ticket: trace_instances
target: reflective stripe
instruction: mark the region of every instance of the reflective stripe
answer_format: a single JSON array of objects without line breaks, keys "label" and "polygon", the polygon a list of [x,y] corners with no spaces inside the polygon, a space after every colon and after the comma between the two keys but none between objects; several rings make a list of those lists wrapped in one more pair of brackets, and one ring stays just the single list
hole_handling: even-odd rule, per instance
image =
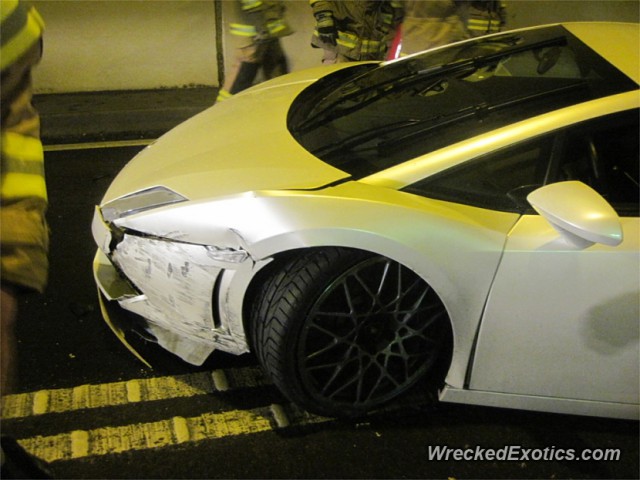
[{"label": "reflective stripe", "polygon": [[263,4],[261,0],[241,0],[241,6],[242,10],[250,10],[258,8],[262,6]]},{"label": "reflective stripe", "polygon": [[43,162],[43,149],[41,141],[37,138],[22,135],[9,131],[7,132],[2,132],[1,138],[2,144],[2,155],[4,159],[5,155],[11,158],[18,158],[34,162]]},{"label": "reflective stripe", "polygon": [[38,197],[47,200],[47,196],[45,180],[43,176],[10,172],[3,175],[2,182],[2,199],[12,199],[32,197]]},{"label": "reflective stripe", "polygon": [[364,40],[362,41],[361,52],[364,53],[379,53],[382,45],[382,42],[373,40]]},{"label": "reflective stripe", "polygon": [[230,26],[230,34],[234,35],[246,37],[252,37],[257,35],[257,31],[255,27],[251,25],[244,24],[232,23]]},{"label": "reflective stripe", "polygon": [[281,19],[278,19],[267,22],[266,26],[269,33],[273,35],[274,35],[286,29],[287,25],[285,21]]},{"label": "reflective stripe", "polygon": [[42,144],[39,139],[25,136],[11,132],[3,132],[1,136],[2,164],[2,172],[1,195],[3,199],[31,197],[39,197],[47,200],[47,195],[44,171],[44,157]]},{"label": "reflective stripe", "polygon": [[218,102],[226,100],[232,97],[234,95],[232,94],[226,90],[222,89],[220,89],[218,93],[216,101]]},{"label": "reflective stripe", "polygon": [[477,19],[472,19],[472,18],[468,20],[468,26],[469,30],[487,32],[498,32],[500,29],[500,24],[498,20],[493,21],[489,20]]},{"label": "reflective stripe", "polygon": [[[338,37],[336,41],[339,46],[349,49],[355,49],[358,45],[358,36],[343,32],[338,32]],[[382,47],[386,44],[377,40],[362,40],[360,43],[360,51],[363,53],[379,53]],[[316,29],[313,34],[314,36],[319,38],[319,35]]]},{"label": "reflective stripe", "polygon": [[355,48],[359,38],[355,35],[346,32],[340,31],[338,33],[337,43],[342,46],[349,48]]},{"label": "reflective stripe", "polygon": [[34,7],[27,10],[26,6],[15,2],[2,0],[0,4],[2,20],[2,28],[0,29],[1,41],[0,70],[4,69],[15,62],[40,38],[44,26],[44,22]]}]

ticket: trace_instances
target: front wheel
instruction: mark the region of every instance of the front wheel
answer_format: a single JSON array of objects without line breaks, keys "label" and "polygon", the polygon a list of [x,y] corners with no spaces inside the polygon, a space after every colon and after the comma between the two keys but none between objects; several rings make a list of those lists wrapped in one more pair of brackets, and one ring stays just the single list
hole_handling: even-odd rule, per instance
[{"label": "front wheel", "polygon": [[428,284],[411,270],[392,260],[358,251],[334,248],[311,251],[288,262],[265,283],[253,313],[251,333],[257,356],[273,381],[289,399],[310,411],[328,416],[357,416],[372,410],[404,392],[432,370],[450,342],[449,320],[443,304]]}]

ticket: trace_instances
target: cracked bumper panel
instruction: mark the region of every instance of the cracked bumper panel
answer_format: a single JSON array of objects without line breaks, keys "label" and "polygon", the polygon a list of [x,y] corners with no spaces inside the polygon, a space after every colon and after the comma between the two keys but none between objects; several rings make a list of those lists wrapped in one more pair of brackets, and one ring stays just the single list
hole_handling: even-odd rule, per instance
[{"label": "cracked bumper panel", "polygon": [[[154,340],[162,347],[178,356],[190,364],[201,365],[215,349],[232,350],[239,349],[235,342],[225,342],[225,332],[214,328],[212,318],[209,327],[189,320],[184,316],[173,316],[154,305],[145,294],[138,293],[118,271],[104,254],[98,250],[94,262],[94,276],[104,299],[115,301],[120,308],[138,315],[135,319],[121,315],[114,314],[113,309],[103,309],[103,318],[129,350],[134,350],[127,340],[127,332],[136,332],[145,338]],[[114,329],[115,322],[118,328]],[[135,351],[136,356],[141,356]],[[178,301],[176,307],[180,306]]]},{"label": "cracked bumper panel", "polygon": [[[142,317],[146,323],[144,330],[155,338],[161,346],[190,363],[200,365],[216,349],[235,354],[245,353],[249,350],[243,333],[238,334],[237,329],[221,319],[214,319],[214,312],[218,312],[218,298],[213,296],[216,283],[226,270],[220,261],[220,249],[153,238],[125,234],[109,257],[99,249],[94,264],[94,277],[101,291],[107,299],[117,301],[120,307]],[[96,211],[93,230],[98,245],[108,248],[111,236],[108,228]]]}]

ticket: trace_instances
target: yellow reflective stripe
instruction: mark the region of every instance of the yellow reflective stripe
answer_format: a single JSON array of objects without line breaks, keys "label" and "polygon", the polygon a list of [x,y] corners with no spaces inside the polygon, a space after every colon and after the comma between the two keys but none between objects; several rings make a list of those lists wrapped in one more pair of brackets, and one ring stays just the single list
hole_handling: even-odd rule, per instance
[{"label": "yellow reflective stripe", "polygon": [[479,19],[470,19],[468,20],[469,26],[480,27],[484,27],[488,26],[489,22],[490,21]]},{"label": "yellow reflective stripe", "polygon": [[338,33],[337,44],[347,48],[355,48],[357,44],[358,40],[357,36],[345,32],[339,31]]},{"label": "yellow reflective stripe", "polygon": [[499,32],[500,30],[499,26],[487,26],[483,27],[475,26],[470,26],[467,28],[471,31],[477,32],[494,33]]},{"label": "yellow reflective stripe", "polygon": [[0,21],[3,21],[11,15],[18,5],[18,0],[3,0],[0,4]]},{"label": "yellow reflective stripe", "polygon": [[[345,32],[338,32],[337,44],[346,48],[353,49],[358,46],[358,37],[355,35],[349,34]],[[363,53],[379,52],[381,47],[384,44],[380,41],[376,40],[362,40],[360,43],[360,48]],[[318,32],[316,30],[313,35],[318,36]]]},{"label": "yellow reflective stripe", "polygon": [[12,38],[5,44],[2,47],[0,58],[0,69],[3,70],[8,66],[12,64],[16,61],[40,38],[44,25],[43,20],[35,9],[31,8],[28,13],[25,26]]},{"label": "yellow reflective stripe", "polygon": [[351,41],[346,41],[340,38],[339,37],[336,41],[337,44],[346,48],[350,48],[351,49],[356,47],[356,43],[354,43]]},{"label": "yellow reflective stripe", "polygon": [[230,27],[231,34],[239,36],[252,37],[257,35],[257,31],[255,27],[251,25],[232,23]]},{"label": "yellow reflective stripe", "polygon": [[44,177],[40,175],[17,173],[8,172],[2,176],[2,199],[8,199],[34,197],[38,197],[47,200],[46,184]]},{"label": "yellow reflective stripe", "polygon": [[286,29],[287,25],[286,24],[283,20],[279,19],[268,22],[266,25],[268,30],[270,34],[275,34]]},{"label": "yellow reflective stripe", "polygon": [[38,161],[42,162],[44,158],[42,143],[38,138],[21,135],[14,132],[8,131],[6,132],[2,132],[0,139],[2,143],[2,151],[3,159],[6,155],[11,158],[15,158],[28,161]]},{"label": "yellow reflective stripe", "polygon": [[257,8],[263,5],[261,0],[241,0],[242,8],[244,10],[249,10]]},{"label": "yellow reflective stripe", "polygon": [[481,31],[491,31],[498,32],[500,27],[498,20],[489,20],[469,19],[468,23],[468,27],[470,30]]},{"label": "yellow reflective stripe", "polygon": [[226,100],[232,97],[233,96],[230,92],[226,91],[228,90],[220,89],[218,93],[216,101],[218,102]]},{"label": "yellow reflective stripe", "polygon": [[372,40],[363,40],[362,45],[361,51],[365,53],[376,53],[380,51],[381,43],[380,41]]},{"label": "yellow reflective stripe", "polygon": [[1,196],[6,199],[10,198],[39,197],[47,200],[46,184],[44,174],[44,156],[42,143],[39,139],[22,135],[12,132],[3,132],[1,136],[2,164],[2,173]]}]

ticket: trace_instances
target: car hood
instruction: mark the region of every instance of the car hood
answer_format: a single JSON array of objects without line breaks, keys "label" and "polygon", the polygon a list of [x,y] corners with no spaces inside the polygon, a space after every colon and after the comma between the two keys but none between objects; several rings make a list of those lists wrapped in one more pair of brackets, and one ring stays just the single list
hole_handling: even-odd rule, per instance
[{"label": "car hood", "polygon": [[346,173],[325,163],[301,147],[289,133],[286,122],[288,111],[292,101],[302,90],[322,76],[347,66],[341,65],[333,67],[322,67],[283,76],[256,86],[210,108],[181,124],[144,149],[126,165],[110,186],[103,199],[102,204],[126,195],[157,186],[164,186],[191,200],[199,200],[236,193],[259,190],[296,189],[314,189],[347,177]]}]

